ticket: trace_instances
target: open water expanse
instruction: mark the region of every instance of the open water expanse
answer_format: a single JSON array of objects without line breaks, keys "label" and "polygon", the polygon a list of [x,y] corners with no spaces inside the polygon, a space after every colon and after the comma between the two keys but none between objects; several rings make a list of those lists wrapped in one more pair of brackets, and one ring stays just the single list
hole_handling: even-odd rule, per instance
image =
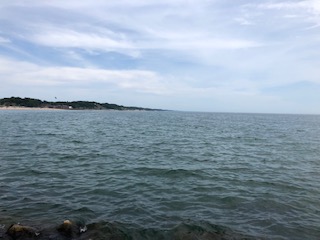
[{"label": "open water expanse", "polygon": [[[37,229],[40,234],[36,239],[243,239],[320,239],[320,115],[231,114],[221,113],[99,111],[55,111],[1,110],[0,115],[0,239],[11,239],[6,232],[10,224],[19,222]],[[58,233],[57,226],[68,219],[87,231],[69,236]]]}]

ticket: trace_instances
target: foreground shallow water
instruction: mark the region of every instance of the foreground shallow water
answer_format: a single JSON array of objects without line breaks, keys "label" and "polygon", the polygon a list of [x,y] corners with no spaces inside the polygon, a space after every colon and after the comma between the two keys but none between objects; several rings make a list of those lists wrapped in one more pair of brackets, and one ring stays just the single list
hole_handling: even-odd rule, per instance
[{"label": "foreground shallow water", "polygon": [[4,233],[11,223],[19,222],[42,230],[42,236],[62,237],[55,232],[56,226],[66,219],[85,224],[88,228],[87,232],[76,237],[87,239],[103,239],[109,232],[116,233],[119,239],[179,239],[179,234],[189,233],[188,239],[211,239],[216,230],[226,236],[240,237],[246,235],[258,239],[319,239],[320,183],[320,116],[302,115],[238,114],[162,112],[66,111],[4,111],[0,111],[0,184],[0,221],[2,237],[8,237]]}]

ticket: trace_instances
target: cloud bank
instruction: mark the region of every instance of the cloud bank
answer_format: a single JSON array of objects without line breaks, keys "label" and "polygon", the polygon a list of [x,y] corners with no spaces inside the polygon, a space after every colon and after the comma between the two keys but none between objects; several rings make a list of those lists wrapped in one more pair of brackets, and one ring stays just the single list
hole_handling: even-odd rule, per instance
[{"label": "cloud bank", "polygon": [[132,1],[125,0],[115,1],[74,1],[6,1],[0,5],[0,72],[1,80],[0,98],[21,94],[19,87],[23,87],[26,97],[52,98],[52,91],[62,87],[60,99],[86,99],[123,104],[133,103],[141,106],[182,110],[207,111],[308,113],[320,113],[316,106],[320,96],[316,93],[320,89],[319,50],[320,4],[317,0],[277,1],[248,1],[214,0]]}]

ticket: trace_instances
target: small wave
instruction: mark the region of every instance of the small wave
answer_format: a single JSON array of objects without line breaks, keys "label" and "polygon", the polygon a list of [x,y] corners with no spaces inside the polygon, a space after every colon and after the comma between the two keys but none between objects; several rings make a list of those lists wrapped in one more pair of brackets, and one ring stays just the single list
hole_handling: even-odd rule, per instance
[{"label": "small wave", "polygon": [[162,177],[175,178],[180,178],[197,177],[201,177],[206,175],[206,174],[203,170],[199,170],[199,169],[194,170],[180,169],[182,168],[177,169],[157,168],[139,167],[141,168],[135,168],[135,172],[136,171],[140,174],[146,175],[150,175]]},{"label": "small wave", "polygon": [[15,234],[13,238],[17,240],[24,239],[36,239],[40,240],[49,239],[72,239],[76,240],[87,239],[114,239],[125,240],[130,239],[134,240],[155,239],[170,240],[174,239],[179,240],[189,239],[206,240],[215,240],[222,239],[226,240],[255,239],[263,239],[259,237],[255,237],[243,234],[222,226],[212,224],[208,222],[196,222],[189,220],[181,223],[169,229],[145,228],[130,225],[123,223],[102,221],[86,224],[83,222],[75,222],[67,220],[56,226],[47,226],[43,228],[41,226],[29,226],[21,224],[13,224],[16,226],[21,226],[20,230],[24,228],[26,232],[21,231],[16,234],[9,230],[13,225],[5,225],[1,224],[0,233],[0,238],[4,240],[12,240],[12,234]]}]

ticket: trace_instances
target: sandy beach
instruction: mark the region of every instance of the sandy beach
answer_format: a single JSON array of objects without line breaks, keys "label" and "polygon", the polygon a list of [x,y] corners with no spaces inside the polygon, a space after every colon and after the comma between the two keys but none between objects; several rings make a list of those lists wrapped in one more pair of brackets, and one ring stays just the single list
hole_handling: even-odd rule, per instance
[{"label": "sandy beach", "polygon": [[6,107],[1,106],[0,109],[1,110],[48,110],[55,111],[60,110],[58,111],[65,110],[67,109],[48,108],[40,108],[24,107],[16,107],[12,106]]}]

